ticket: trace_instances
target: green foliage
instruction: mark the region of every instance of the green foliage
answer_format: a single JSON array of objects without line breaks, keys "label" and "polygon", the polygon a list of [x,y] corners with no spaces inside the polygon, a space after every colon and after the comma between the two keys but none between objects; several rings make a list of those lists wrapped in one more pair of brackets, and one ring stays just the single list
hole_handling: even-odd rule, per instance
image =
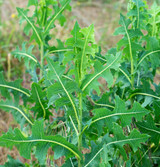
[{"label": "green foliage", "polygon": [[[132,130],[128,136],[126,136],[124,135],[123,130],[119,125],[115,124],[114,123],[113,129],[113,133],[116,135],[112,138],[107,135],[105,136],[104,137],[101,142],[99,146],[98,144],[97,147],[93,142],[91,149],[92,147],[92,152],[88,155],[86,155],[86,163],[85,167],[94,165],[94,166],[98,165],[99,160],[100,162],[100,157],[103,157],[98,155],[100,154],[104,154],[105,153],[109,154],[110,153],[106,150],[108,149],[109,150],[112,148],[110,147],[116,148],[118,149],[124,158],[125,159],[127,160],[126,150],[124,149],[124,145],[129,144],[134,152],[136,152],[139,147],[140,147],[141,143],[146,141],[147,140],[149,136],[148,136],[144,134],[140,134],[135,128],[133,131]],[[108,161],[110,161],[111,160],[108,155]]]},{"label": "green foliage", "polygon": [[41,121],[36,121],[32,127],[32,135],[27,137],[27,136],[22,134],[20,130],[16,128],[13,132],[11,129],[10,129],[7,134],[4,134],[0,139],[0,145],[8,147],[13,147],[14,145],[18,148],[20,153],[24,158],[29,159],[30,157],[31,149],[35,146],[37,146],[35,155],[41,164],[44,164],[45,158],[45,156],[49,147],[53,147],[56,145],[58,145],[65,148],[66,150],[70,151],[69,154],[67,151],[66,154],[68,157],[70,153],[70,152],[73,154],[79,159],[81,158],[81,154],[78,150],[77,147],[72,144],[68,143],[63,137],[57,135],[55,136],[45,136],[44,131],[43,124],[43,120]]},{"label": "green foliage", "polygon": [[[36,42],[31,45],[25,42],[22,45],[22,49],[17,48],[12,54],[20,60],[24,59],[26,67],[31,75],[31,88],[27,90],[21,86],[22,80],[16,80],[8,83],[0,72],[0,90],[2,97],[0,104],[0,108],[7,112],[11,111],[16,121],[20,124],[20,128],[11,129],[0,137],[0,145],[11,148],[16,145],[22,157],[30,159],[32,154],[37,158],[40,165],[46,165],[47,161],[47,152],[50,147],[54,152],[54,161],[62,156],[65,161],[63,165],[68,167],[73,166],[83,167],[92,166],[108,167],[115,166],[133,166],[150,164],[155,165],[158,161],[154,160],[150,161],[151,155],[157,156],[159,151],[147,152],[151,149],[158,148],[160,140],[160,134],[159,126],[160,120],[159,114],[160,86],[154,83],[157,68],[160,64],[159,51],[160,53],[159,27],[159,8],[155,2],[150,11],[147,8],[146,2],[141,0],[130,0],[127,16],[120,15],[120,27],[116,29],[114,35],[121,35],[122,39],[117,43],[117,47],[111,49],[103,56],[95,41],[94,30],[94,24],[86,28],[81,28],[77,22],[76,22],[69,38],[64,43],[59,39],[57,39],[58,46],[50,46],[51,31],[55,26],[55,21],[58,21],[62,27],[66,19],[63,13],[66,10],[70,10],[70,0],[50,1],[52,0],[29,0],[27,9],[17,8],[20,19],[20,23],[26,23],[24,30],[25,34],[30,36],[30,41],[34,40]],[[34,48],[39,48],[38,52],[40,56],[36,58],[33,54]],[[33,16],[29,16],[29,7],[34,6]],[[90,153],[85,153],[84,149],[88,149]],[[10,159],[14,163],[21,163]]]},{"label": "green foliage", "polygon": [[16,166],[21,167],[25,167],[25,165],[21,162],[18,160],[13,159],[9,154],[8,156],[8,160],[4,165],[0,165],[0,167],[8,167],[12,166],[13,167],[18,167]]},{"label": "green foliage", "polygon": [[26,43],[23,43],[22,46],[22,50],[21,50],[18,48],[14,51],[12,53],[15,57],[19,59],[20,62],[22,58],[23,58],[25,62],[25,66],[29,69],[32,68],[30,69],[34,69],[34,67],[38,64],[38,60],[36,58],[32,53],[32,50],[34,46],[31,45],[28,49],[27,51],[26,48]]},{"label": "green foliage", "polygon": [[29,90],[26,89],[21,87],[22,80],[19,79],[13,82],[9,82],[5,81],[4,76],[3,78],[3,74],[4,73],[0,72],[0,89],[1,95],[6,97],[7,99],[11,99],[11,97],[10,93],[12,93],[14,97],[15,102],[19,102],[19,96],[21,96],[25,98],[30,96]]},{"label": "green foliage", "polygon": [[49,119],[49,115],[51,115],[51,113],[49,112],[47,104],[49,102],[45,99],[46,95],[46,91],[42,91],[41,87],[36,83],[33,83],[31,89],[31,97],[30,95],[31,101],[33,101],[34,104],[35,102],[35,106],[31,108],[32,112],[33,110],[35,115],[37,112],[37,117],[40,118]]},{"label": "green foliage", "polygon": [[[111,131],[113,127],[113,124],[118,121],[121,122],[121,126],[124,127],[131,124],[133,116],[137,121],[142,119],[147,113],[148,115],[148,111],[140,106],[138,103],[134,103],[133,108],[129,110],[126,110],[125,105],[125,104],[121,99],[117,98],[116,99],[115,106],[116,104],[115,110],[111,111],[105,108],[100,108],[92,110],[93,116],[91,121],[89,121],[91,125],[88,126],[91,126],[92,124],[92,127],[97,129],[98,133],[96,133],[100,136],[103,131],[103,128],[105,124],[107,128],[108,126],[109,131]],[[90,130],[86,133],[89,134],[91,130]],[[87,125],[85,128],[88,127]]]},{"label": "green foliage", "polygon": [[138,128],[144,133],[146,133],[150,135],[151,137],[151,139],[150,140],[155,143],[156,146],[158,147],[160,139],[160,128],[158,128],[155,124],[153,119],[151,115],[148,115],[146,121],[140,122],[137,123]]}]

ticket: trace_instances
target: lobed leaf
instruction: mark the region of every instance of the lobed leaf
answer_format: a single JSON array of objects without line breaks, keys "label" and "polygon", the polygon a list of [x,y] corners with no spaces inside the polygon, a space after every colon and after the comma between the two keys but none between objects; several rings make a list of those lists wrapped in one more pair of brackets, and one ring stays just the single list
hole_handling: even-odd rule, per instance
[{"label": "lobed leaf", "polygon": [[[141,143],[143,143],[147,141],[149,137],[148,135],[144,134],[139,134],[141,133],[137,131],[139,130],[133,129],[128,136],[125,136],[123,130],[118,124],[114,124],[113,128],[113,132],[114,136],[113,138],[108,136],[109,135],[104,136],[104,137],[100,145],[102,146],[99,148],[99,144],[93,151],[93,147],[91,153],[88,155],[86,155],[85,167],[92,166],[96,163],[94,162],[99,159],[98,157],[100,153],[104,151],[104,148],[107,149],[108,150],[113,147],[114,148],[119,150],[121,155],[122,155],[125,160],[127,160],[126,150],[124,149],[124,145],[128,144],[132,149],[135,153],[140,146],[141,148]],[[104,147],[103,147],[104,144],[106,146]]]},{"label": "lobed leaf", "polygon": [[117,120],[120,120],[122,127],[126,127],[126,126],[131,124],[133,116],[137,121],[138,121],[142,120],[143,116],[147,115],[149,112],[149,111],[141,107],[140,104],[135,102],[131,110],[126,110],[125,106],[125,102],[120,99],[121,98],[116,97],[115,108],[113,111],[111,111],[106,108],[100,108],[92,110],[93,115],[94,115],[90,122],[92,122],[88,125],[86,125],[83,131],[87,129],[90,125],[92,128],[96,127],[97,132],[98,130],[98,135],[100,135],[102,134],[104,125],[107,125],[107,127],[111,132],[113,125],[114,122],[117,122]]},{"label": "lobed leaf", "polygon": [[25,66],[29,69],[30,66],[32,70],[33,69],[34,69],[37,64],[39,64],[39,63],[36,57],[32,54],[32,50],[34,46],[32,44],[28,49],[27,51],[26,47],[26,43],[23,43],[22,46],[22,50],[21,50],[17,47],[18,48],[14,51],[10,53],[14,55],[14,57],[15,57],[19,59],[20,62],[22,58],[23,60],[24,58]]},{"label": "lobed leaf", "polygon": [[[74,99],[73,99],[71,94],[68,91],[66,86],[63,82],[62,77],[61,79],[63,72],[64,74],[65,69],[66,68],[58,64],[60,63],[56,62],[55,62],[49,58],[47,58],[49,72],[48,70],[48,79],[52,81],[53,79],[57,81],[59,84],[61,88],[61,90],[62,88],[64,92],[70,102],[70,103],[72,107],[72,111],[73,109],[74,113],[77,123],[79,123],[78,114]],[[55,89],[54,87],[56,86],[51,87],[53,88],[54,91]],[[61,102],[62,104],[66,104],[64,103],[62,103],[62,100]],[[65,99],[66,101],[66,98]]]},{"label": "lobed leaf", "polygon": [[121,55],[120,51],[116,56],[110,55],[109,54],[107,62],[104,66],[98,61],[97,60],[94,64],[94,73],[92,74],[86,75],[86,78],[83,80],[82,85],[82,91],[83,91],[88,94],[89,94],[89,93],[92,89],[96,90],[99,95],[100,92],[99,87],[100,83],[98,82],[98,78],[102,77],[107,81],[109,88],[113,83],[113,77],[111,72],[110,69],[117,69],[119,66],[120,65],[119,62]]},{"label": "lobed leaf", "polygon": [[44,131],[43,124],[43,120],[39,121],[36,121],[32,127],[32,134],[33,135],[29,136],[24,135],[17,127],[13,132],[11,129],[5,134],[0,137],[0,145],[2,146],[11,147],[16,146],[18,149],[21,155],[22,156],[27,159],[28,159],[32,158],[30,157],[31,151],[33,147],[36,147],[36,151],[35,155],[36,157],[39,161],[41,165],[44,165],[44,163],[46,156],[48,148],[51,147],[54,149],[55,146],[62,146],[60,147],[64,148],[69,151],[65,156],[67,156],[66,157],[70,155],[75,156],[79,159],[81,159],[81,154],[78,150],[77,147],[72,144],[68,142],[62,137],[57,135],[55,136],[45,136]]},{"label": "lobed leaf", "polygon": [[70,11],[70,5],[69,7],[70,0],[62,0],[64,1],[60,1],[61,5],[61,7],[55,6],[54,10],[55,12],[53,16],[48,20],[46,26],[45,24],[45,29],[44,33],[47,34],[47,33],[50,29],[54,27],[54,23],[58,18],[61,23],[62,26],[64,22],[64,18],[62,14],[62,13],[65,9],[69,9]]},{"label": "lobed leaf", "polygon": [[22,80],[18,79],[20,80],[16,80],[12,82],[9,82],[5,81],[4,76],[3,78],[3,74],[4,73],[0,72],[0,91],[2,95],[3,96],[7,98],[7,99],[11,99],[10,92],[13,93],[15,101],[18,102],[19,102],[19,97],[21,94],[23,98],[30,97],[30,93],[29,90],[26,89],[21,87]]},{"label": "lobed leaf", "polygon": [[154,142],[157,147],[159,145],[160,137],[160,128],[158,128],[155,124],[153,119],[151,115],[149,114],[147,117],[146,121],[138,122],[136,124],[138,127],[142,132],[151,136],[151,139],[150,137],[151,142]]},{"label": "lobed leaf", "polygon": [[48,109],[47,106],[48,108],[48,101],[44,98],[46,98],[46,91],[42,91],[42,89],[37,83],[33,83],[31,89],[31,94],[30,98],[35,104],[34,108],[33,106],[31,110],[35,111],[34,112],[34,114],[38,113],[37,114],[38,119],[39,117],[41,118],[43,117],[45,119],[49,119],[49,115],[52,115]]},{"label": "lobed leaf", "polygon": [[22,8],[17,8],[17,10],[19,14],[19,15],[21,18],[21,23],[24,22],[24,19],[27,23],[27,25],[26,25],[24,30],[27,35],[29,35],[30,30],[32,29],[32,37],[31,35],[30,40],[36,40],[36,41],[39,45],[43,43],[42,35],[41,31],[42,33],[42,31],[39,27],[35,26],[35,24],[32,18],[27,16],[28,10],[20,9]]},{"label": "lobed leaf", "polygon": [[5,101],[1,100],[0,103],[0,108],[7,112],[11,111],[14,118],[21,126],[22,127],[26,122],[26,121],[31,125],[33,125],[32,121],[30,119],[26,114],[20,107],[15,104],[14,103],[13,101],[9,100]]}]

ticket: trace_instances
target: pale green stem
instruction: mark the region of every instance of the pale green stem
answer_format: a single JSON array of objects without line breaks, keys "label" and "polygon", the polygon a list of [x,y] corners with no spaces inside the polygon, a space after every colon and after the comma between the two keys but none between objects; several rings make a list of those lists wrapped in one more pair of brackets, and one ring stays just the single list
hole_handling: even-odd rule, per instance
[{"label": "pale green stem", "polygon": [[[82,129],[82,93],[79,93],[79,121],[78,128],[79,134],[81,133]],[[82,135],[79,135],[78,137],[78,149],[81,153],[82,151]],[[78,167],[82,167],[81,161],[79,158],[78,163]]]},{"label": "pale green stem", "polygon": [[11,78],[11,56],[9,52],[8,57],[8,62],[7,60],[8,64],[8,69],[7,76],[9,82]]},{"label": "pale green stem", "polygon": [[152,37],[155,36],[155,31],[156,23],[156,19],[155,21],[156,17],[154,13],[154,15],[153,28],[152,33]]},{"label": "pale green stem", "polygon": [[40,54],[41,58],[40,56],[41,61],[40,59],[41,63],[40,66],[41,64],[40,75],[40,79],[42,79],[43,71],[43,64],[44,50],[44,46],[42,42],[41,45],[41,49]]},{"label": "pale green stem", "polygon": [[133,89],[134,87],[134,63],[132,51],[132,47],[130,38],[129,34],[127,30],[127,27],[125,26],[125,22],[124,25],[127,36],[129,44],[130,60],[131,60],[131,84]]}]

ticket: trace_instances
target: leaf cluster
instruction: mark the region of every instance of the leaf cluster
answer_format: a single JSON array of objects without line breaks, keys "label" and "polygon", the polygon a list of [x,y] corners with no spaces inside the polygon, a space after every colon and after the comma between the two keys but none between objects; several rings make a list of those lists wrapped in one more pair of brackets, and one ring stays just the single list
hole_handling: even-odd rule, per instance
[{"label": "leaf cluster", "polygon": [[[0,90],[1,94],[4,98],[0,102],[0,108],[6,111],[11,111],[16,121],[20,124],[21,130],[17,128],[11,129],[0,137],[0,145],[11,148],[16,145],[22,157],[29,159],[33,153],[37,159],[40,165],[46,165],[47,161],[47,152],[50,147],[54,152],[54,159],[64,156],[65,160],[64,166],[70,167],[76,166],[80,167],[97,166],[139,166],[143,163],[156,164],[157,162],[149,156],[148,152],[154,149],[154,155],[158,154],[160,138],[159,118],[160,96],[159,86],[154,83],[156,72],[160,64],[159,53],[160,53],[158,20],[159,18],[159,8],[155,2],[149,10],[144,0],[131,0],[129,3],[127,16],[120,15],[119,27],[115,30],[114,35],[122,35],[122,39],[118,42],[116,47],[108,50],[106,54],[102,55],[96,43],[94,33],[94,25],[82,29],[76,21],[69,38],[64,43],[57,39],[58,46],[52,46],[48,43],[51,38],[51,30],[56,26],[54,21],[58,20],[62,27],[66,19],[62,12],[71,9],[70,4],[70,0],[40,0],[29,0],[27,9],[17,8],[21,23],[25,22],[24,32],[30,36],[30,41],[35,40],[35,48],[32,44],[27,48],[26,42],[22,44],[22,49],[18,48],[11,53],[20,60],[24,59],[26,67],[31,75],[31,86],[29,90],[21,86],[22,81],[18,80],[11,82],[6,82],[1,72],[0,75]],[[39,57],[33,56],[32,49],[39,47]],[[28,15],[30,6],[34,6],[34,11],[32,16]],[[90,153],[84,153],[87,148]]]}]

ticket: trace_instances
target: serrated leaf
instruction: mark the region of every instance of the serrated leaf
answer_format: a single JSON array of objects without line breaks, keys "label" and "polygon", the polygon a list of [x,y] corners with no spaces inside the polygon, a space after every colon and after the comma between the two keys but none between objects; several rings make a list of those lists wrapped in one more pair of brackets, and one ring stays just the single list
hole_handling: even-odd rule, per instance
[{"label": "serrated leaf", "polygon": [[[143,69],[148,68],[146,69],[150,68],[150,66],[154,69],[155,69],[160,66],[160,58],[159,60],[160,52],[160,45],[158,39],[157,39],[154,37],[145,37],[145,39],[147,43],[146,48],[147,50],[144,52],[143,53],[141,56],[140,61],[139,61],[137,66],[141,65],[145,68]],[[148,61],[152,62],[150,63],[152,64],[148,64]]]},{"label": "serrated leaf", "polygon": [[19,100],[19,96],[21,95],[25,98],[27,97],[25,96],[30,97],[30,95],[29,91],[21,86],[22,80],[18,79],[20,80],[16,80],[12,82],[9,82],[5,81],[4,76],[3,78],[3,74],[4,73],[0,72],[0,91],[2,95],[3,96],[7,98],[7,99],[11,99],[10,92],[13,93],[15,101],[18,102]]},{"label": "serrated leaf", "polygon": [[153,99],[160,99],[159,94],[157,94],[156,90],[155,93],[151,87],[150,82],[151,81],[142,80],[141,78],[141,84],[138,88],[131,92],[131,93],[130,97],[134,97],[134,96],[136,97],[138,102],[142,103],[143,102],[142,106],[147,107],[145,106],[150,105],[154,102]]},{"label": "serrated leaf", "polygon": [[118,50],[121,50],[122,46],[124,48],[123,51],[124,57],[131,62],[131,74],[133,73],[134,69],[134,67],[137,63],[137,52],[143,50],[143,48],[135,39],[140,37],[143,36],[142,32],[138,29],[129,29],[129,25],[131,24],[131,20],[130,19],[126,19],[121,13],[119,24],[122,26],[118,28],[115,31],[114,35],[124,35],[122,39],[118,42],[117,47],[118,45]]},{"label": "serrated leaf", "polygon": [[95,53],[97,52],[97,45],[95,44],[94,31],[94,27],[95,26],[91,25],[89,27],[82,29],[80,29],[80,28],[77,22],[76,21],[74,28],[71,33],[73,37],[69,38],[66,42],[66,45],[70,47],[72,47],[72,51],[67,52],[65,55],[64,64],[65,64],[68,62],[66,61],[71,62],[73,59],[75,63],[75,68],[72,69],[71,72],[72,75],[75,75],[75,79],[77,83],[81,83],[88,71],[91,67],[93,63],[91,59],[95,57]]},{"label": "serrated leaf", "polygon": [[138,127],[142,132],[147,134],[151,136],[150,140],[152,141],[150,142],[154,142],[157,147],[159,145],[160,137],[160,128],[156,127],[156,126],[153,119],[151,115],[149,114],[146,119],[146,121],[141,122],[137,122],[136,124]]},{"label": "serrated leaf", "polygon": [[135,28],[141,28],[141,27],[143,28],[145,24],[144,24],[146,17],[147,13],[146,15],[145,7],[146,7],[143,1],[141,0],[132,0],[134,7],[132,7],[127,14],[127,16],[132,17],[133,20],[134,18],[134,24],[133,24]]},{"label": "serrated leaf", "polygon": [[30,136],[23,135],[22,132],[18,129],[16,128],[13,132],[11,129],[5,134],[0,137],[0,145],[2,146],[11,147],[15,146],[18,148],[21,155],[22,156],[27,159],[31,159],[30,158],[31,151],[34,146],[36,147],[36,151],[35,155],[37,159],[38,159],[41,165],[44,165],[44,163],[46,156],[48,148],[51,147],[54,149],[54,146],[60,146],[63,148],[64,148],[69,151],[65,156],[70,155],[75,156],[79,159],[81,159],[81,154],[78,150],[77,147],[72,144],[68,142],[62,137],[57,135],[55,136],[45,136],[44,131],[43,124],[43,120],[39,121],[36,121],[32,127],[32,135]]},{"label": "serrated leaf", "polygon": [[79,120],[76,106],[73,98],[72,97],[72,96],[68,91],[63,82],[61,77],[65,70],[65,67],[64,67],[58,64],[60,63],[56,62],[55,62],[49,58],[47,58],[49,72],[48,70],[48,78],[49,80],[53,80],[53,79],[59,82],[60,87],[61,86],[70,102],[71,105],[73,109],[75,117],[77,121],[78,124],[79,122]]},{"label": "serrated leaf", "polygon": [[55,11],[55,13],[48,21],[45,27],[45,33],[47,33],[53,26],[54,28],[54,24],[55,20],[57,20],[59,18],[61,19],[59,20],[63,22],[61,22],[62,26],[64,22],[62,20],[65,18],[62,19],[63,16],[61,15],[64,10],[66,9],[70,9],[69,5],[70,1],[71,0],[64,0],[66,1],[61,1],[61,5],[60,9],[57,5],[54,9]]},{"label": "serrated leaf", "polygon": [[42,44],[43,42],[41,34],[41,29],[36,26],[35,25],[33,19],[27,16],[28,10],[20,9],[22,8],[17,8],[17,10],[19,14],[19,15],[21,18],[21,22],[23,22],[25,20],[27,23],[27,25],[26,25],[24,30],[27,35],[29,35],[30,30],[32,29],[32,37],[31,35],[30,40],[37,40],[35,41],[39,44]]},{"label": "serrated leaf", "polygon": [[[105,136],[104,137],[101,143],[101,145],[105,144],[106,149],[108,149],[108,150],[113,147],[114,148],[119,150],[121,155],[122,155],[125,160],[127,160],[127,157],[126,152],[123,146],[127,144],[132,148],[135,153],[140,146],[141,148],[141,143],[142,143],[146,142],[149,137],[148,135],[144,134],[139,134],[141,133],[137,130],[136,129],[132,130],[128,136],[125,136],[123,130],[118,124],[114,124],[113,129],[113,131],[114,137],[112,138],[107,135]],[[93,166],[96,161],[98,161],[99,162],[97,158],[98,158],[100,153],[103,151],[104,147],[103,146],[94,150],[88,155],[87,156],[85,164],[87,164],[83,167],[89,167]]]},{"label": "serrated leaf", "polygon": [[148,10],[148,14],[152,17],[149,17],[147,24],[148,22],[148,29],[149,35],[153,37],[157,37],[159,40],[159,22],[160,24],[159,18],[160,10],[160,6],[157,5],[156,1],[154,1],[153,5],[152,5],[150,10]]},{"label": "serrated leaf", "polygon": [[36,6],[38,5],[38,0],[28,0],[28,7],[33,5]]},{"label": "serrated leaf", "polygon": [[17,160],[13,159],[10,155],[7,156],[8,158],[7,162],[3,165],[0,165],[0,167],[25,167],[25,165],[21,162],[20,162],[18,158]]},{"label": "serrated leaf", "polygon": [[37,64],[39,64],[39,63],[36,57],[32,54],[32,50],[34,46],[32,44],[28,49],[27,51],[26,47],[26,43],[24,42],[22,45],[22,50],[21,50],[17,47],[18,48],[14,51],[10,53],[14,55],[14,57],[15,57],[19,59],[20,62],[22,58],[23,60],[24,58],[25,66],[29,69],[30,66],[32,70],[33,69],[34,69]]},{"label": "serrated leaf", "polygon": [[71,50],[65,47],[64,48],[64,44],[61,40],[57,39],[58,46],[57,47],[53,46],[48,48],[49,52],[48,54],[52,55],[53,53],[54,57],[53,55],[54,61],[58,61],[59,63],[63,63],[62,62],[64,58],[64,54],[68,51]]},{"label": "serrated leaf", "polygon": [[120,52],[115,56],[112,55],[108,56],[108,58],[107,62],[104,67],[100,62],[96,61],[94,64],[94,70],[95,70],[93,74],[91,74],[87,75],[82,84],[82,91],[86,92],[87,94],[93,89],[95,89],[99,95],[100,92],[99,87],[100,83],[96,80],[98,80],[98,78],[103,77],[107,82],[108,83],[108,87],[110,87],[113,83],[113,77],[110,71],[110,69],[117,69],[119,66],[120,65],[118,61],[119,61],[121,57],[121,53]]},{"label": "serrated leaf", "polygon": [[48,102],[45,98],[46,98],[46,91],[42,91],[42,89],[37,83],[33,83],[31,89],[31,95],[30,99],[32,99],[35,104],[34,108],[33,106],[31,110],[33,110],[35,115],[36,115],[37,112],[37,117],[40,118],[38,117],[43,117],[44,119],[48,119],[49,117],[49,115],[51,115],[50,111],[47,109],[48,105],[47,106]]},{"label": "serrated leaf", "polygon": [[14,118],[21,126],[22,127],[26,122],[26,120],[29,124],[33,125],[32,121],[31,121],[24,111],[12,101],[5,101],[1,100],[0,103],[0,108],[6,111],[7,112],[11,111]]},{"label": "serrated leaf", "polygon": [[[63,103],[59,103],[62,107],[65,104],[67,104],[66,101],[67,100],[67,102],[71,102],[70,101],[66,95],[66,93],[63,88],[59,83],[60,82],[57,82],[51,85],[51,86],[47,88],[47,96],[49,100],[50,105],[56,103],[56,105],[58,101],[57,100],[61,98],[62,102]],[[64,80],[62,80],[65,87],[68,93],[70,93],[70,94],[74,92],[75,91],[79,90],[77,84],[73,81],[67,81],[63,79]],[[66,100],[62,99],[65,98]]]},{"label": "serrated leaf", "polygon": [[113,145],[115,147],[119,149],[125,160],[126,159],[127,159],[126,153],[123,147],[125,144],[129,144],[133,151],[134,152],[136,152],[139,147],[141,147],[141,143],[144,143],[147,139],[148,141],[149,136],[145,134],[141,134],[137,129],[133,129],[130,133],[129,136],[125,136],[123,130],[118,124],[114,124],[113,130],[114,136],[114,137],[111,142],[107,143],[107,146]]},{"label": "serrated leaf", "polygon": [[[147,115],[149,112],[149,111],[141,107],[140,104],[135,102],[132,109],[128,110],[126,110],[125,104],[120,98],[116,97],[115,108],[113,111],[108,110],[107,108],[100,108],[92,110],[93,115],[94,115],[92,119],[91,125],[90,125],[93,129],[95,126],[97,131],[100,136],[102,134],[104,125],[107,125],[107,127],[111,132],[113,125],[114,122],[117,122],[117,120],[120,120],[122,127],[126,127],[126,126],[131,124],[133,116],[137,121],[138,121],[142,120],[143,116]],[[83,129],[86,129],[90,126],[88,125]],[[89,134],[89,131],[88,132]]]}]

